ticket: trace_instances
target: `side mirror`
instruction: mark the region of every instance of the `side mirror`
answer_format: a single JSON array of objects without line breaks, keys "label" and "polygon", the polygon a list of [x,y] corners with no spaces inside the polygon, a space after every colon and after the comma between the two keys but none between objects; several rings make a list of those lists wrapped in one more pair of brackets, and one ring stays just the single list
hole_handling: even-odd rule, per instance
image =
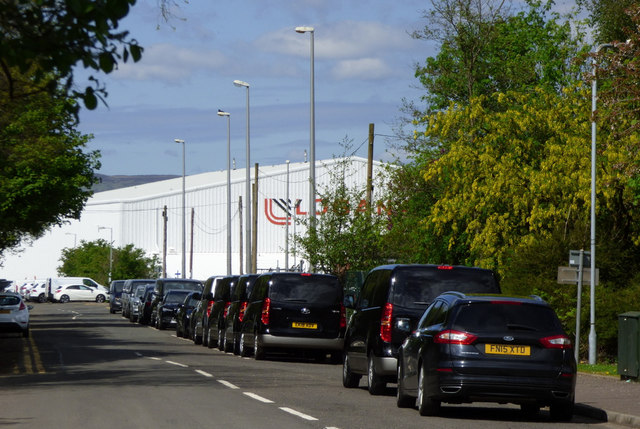
[{"label": "side mirror", "polygon": [[344,305],[346,308],[353,309],[355,308],[355,299],[354,295],[349,294],[344,297]]},{"label": "side mirror", "polygon": [[35,307],[33,305],[29,305],[27,306],[28,310],[31,310]]}]

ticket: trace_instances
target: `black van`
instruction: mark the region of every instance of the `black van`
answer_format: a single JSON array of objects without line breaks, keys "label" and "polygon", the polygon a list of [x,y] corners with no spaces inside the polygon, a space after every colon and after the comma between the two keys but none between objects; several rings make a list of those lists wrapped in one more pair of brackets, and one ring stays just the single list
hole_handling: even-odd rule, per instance
[{"label": "black van", "polygon": [[122,291],[124,284],[125,280],[113,280],[110,285],[109,296],[109,310],[111,314],[115,313],[122,310],[122,306],[121,299]]},{"label": "black van", "polygon": [[247,356],[247,349],[253,349],[254,359],[263,360],[267,351],[278,350],[315,350],[318,357],[324,359],[327,353],[331,353],[333,358],[339,357],[343,348],[344,332],[346,325],[345,308],[343,304],[343,290],[336,276],[331,275],[290,272],[262,273],[255,281],[244,316],[241,329],[239,353]]},{"label": "black van", "polygon": [[157,308],[163,299],[166,293],[171,290],[184,290],[202,292],[203,288],[203,284],[201,281],[192,279],[170,278],[161,278],[155,280],[155,284],[151,300],[150,309],[151,310],[149,325],[156,327],[158,322],[157,315]]},{"label": "black van", "polygon": [[237,284],[232,293],[231,298],[231,303],[225,317],[225,338],[223,347],[225,352],[231,351],[235,354],[240,354],[240,344],[241,326],[248,303],[250,294],[258,274],[246,274],[239,277]]},{"label": "black van", "polygon": [[210,309],[207,319],[207,323],[203,331],[203,344],[210,348],[217,347],[220,351],[224,350],[225,313],[231,303],[231,294],[237,284],[239,276],[226,276],[219,280],[214,292],[213,293],[213,304]]},{"label": "black van", "polygon": [[420,318],[431,302],[443,292],[456,291],[467,293],[501,293],[499,282],[494,272],[486,269],[462,266],[419,264],[396,264],[377,267],[370,271],[365,279],[358,298],[354,303],[354,296],[347,296],[347,307],[354,309],[345,334],[345,345],[343,357],[343,386],[350,388],[357,387],[362,375],[367,375],[368,387],[370,394],[381,394],[388,383],[396,380],[398,350],[405,338],[415,329]]}]

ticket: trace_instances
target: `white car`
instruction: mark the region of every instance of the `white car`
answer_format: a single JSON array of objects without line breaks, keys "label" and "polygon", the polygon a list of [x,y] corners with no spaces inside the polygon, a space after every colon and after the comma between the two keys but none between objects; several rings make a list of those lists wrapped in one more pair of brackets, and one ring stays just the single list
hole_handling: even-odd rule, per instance
[{"label": "white car", "polygon": [[71,301],[93,301],[101,303],[106,301],[107,293],[97,289],[80,284],[71,284],[69,285],[61,285],[54,291],[53,296],[54,301],[65,303]]},{"label": "white car", "polygon": [[26,305],[22,298],[19,294],[8,292],[2,292],[0,295],[0,332],[16,332],[21,333],[23,337],[29,337],[29,311],[32,307]]}]

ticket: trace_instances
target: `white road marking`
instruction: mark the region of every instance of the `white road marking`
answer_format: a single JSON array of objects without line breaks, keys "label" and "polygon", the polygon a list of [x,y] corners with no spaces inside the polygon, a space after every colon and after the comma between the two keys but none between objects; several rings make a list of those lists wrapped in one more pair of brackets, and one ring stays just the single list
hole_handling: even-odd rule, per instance
[{"label": "white road marking", "polygon": [[225,386],[230,388],[233,389],[239,389],[239,387],[225,380],[219,380],[221,379],[217,380],[217,381]]},{"label": "white road marking", "polygon": [[144,357],[143,356],[142,354],[138,352],[134,352],[136,356],[140,357]]},{"label": "white road marking", "polygon": [[167,360],[166,363],[177,366],[185,368],[188,368],[188,365],[187,365],[180,363],[172,361]]},{"label": "white road marking", "polygon": [[158,357],[149,357],[149,359],[159,361],[163,360],[162,359]]},{"label": "white road marking", "polygon": [[249,392],[243,392],[243,394],[259,401],[265,403],[274,403],[274,402],[266,398],[260,396],[256,394]]},{"label": "white road marking", "polygon": [[196,369],[195,372],[206,377],[212,378],[213,376],[213,375],[202,370]]},{"label": "white road marking", "polygon": [[286,407],[279,407],[281,410],[286,412],[304,419],[310,421],[317,421],[318,419],[290,408]]}]

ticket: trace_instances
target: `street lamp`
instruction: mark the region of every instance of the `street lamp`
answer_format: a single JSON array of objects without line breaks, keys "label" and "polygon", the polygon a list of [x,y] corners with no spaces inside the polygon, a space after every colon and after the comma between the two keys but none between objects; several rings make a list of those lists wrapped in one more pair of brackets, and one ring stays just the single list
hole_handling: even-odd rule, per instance
[{"label": "street lamp", "polygon": [[177,139],[177,138],[173,140],[177,143],[182,144],[182,267],[181,271],[182,275],[182,278],[186,278],[186,219],[185,178],[185,141],[182,139]]},{"label": "street lamp", "polygon": [[591,184],[590,245],[591,258],[590,265],[590,322],[589,345],[589,364],[593,366],[596,362],[596,341],[595,318],[595,297],[596,259],[596,123],[595,118],[597,94],[596,63],[596,56],[601,49],[614,46],[611,44],[605,43],[597,46],[595,50],[592,65],[593,70],[592,93],[591,153]]},{"label": "street lamp", "polygon": [[[314,27],[296,27],[295,30],[298,33],[310,33],[310,156],[310,169],[309,206],[310,228],[315,228],[316,222],[315,180],[315,116],[314,85]],[[309,271],[313,271],[313,267],[311,264]]]},{"label": "street lamp", "polygon": [[98,226],[98,230],[101,231],[99,230],[109,229],[110,231],[109,255],[109,265],[108,282],[110,285],[112,278],[112,265],[113,259],[112,255],[113,243],[113,231],[112,227],[108,227]]},{"label": "street lamp", "polygon": [[220,116],[227,117],[227,275],[231,275],[231,201],[230,178],[230,169],[231,165],[230,154],[230,113],[223,111],[219,109],[217,113],[219,117]]},{"label": "street lamp", "polygon": [[67,235],[73,235],[74,237],[74,248],[76,247],[77,243],[77,235],[76,233],[72,233],[68,232],[64,234]]},{"label": "street lamp", "polygon": [[246,207],[245,211],[246,215],[246,225],[245,229],[246,233],[246,259],[245,270],[248,274],[253,272],[251,265],[252,256],[251,235],[251,196],[250,173],[250,122],[249,91],[250,85],[246,82],[234,79],[233,84],[238,87],[246,87],[246,178],[245,191],[246,195],[245,200]]}]

